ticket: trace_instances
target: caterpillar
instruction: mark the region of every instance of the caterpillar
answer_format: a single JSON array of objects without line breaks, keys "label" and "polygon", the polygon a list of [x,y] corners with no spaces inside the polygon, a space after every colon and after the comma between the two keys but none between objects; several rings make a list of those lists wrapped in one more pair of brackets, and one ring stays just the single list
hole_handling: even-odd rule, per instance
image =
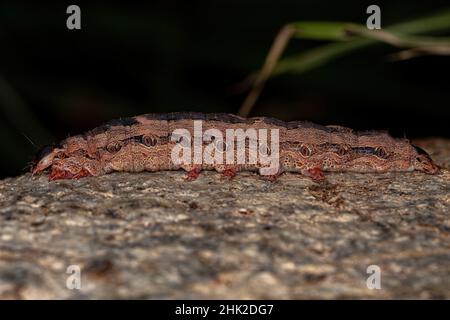
[{"label": "caterpillar", "polygon": [[131,172],[173,170],[182,169],[188,171],[187,180],[195,180],[202,170],[215,170],[228,177],[234,177],[238,171],[255,171],[275,179],[283,172],[298,172],[316,181],[325,180],[324,171],[347,172],[404,172],[416,170],[430,174],[437,174],[440,170],[424,150],[411,144],[409,140],[401,138],[395,138],[384,132],[372,131],[358,132],[348,128],[339,126],[324,126],[302,121],[285,122],[269,117],[244,118],[230,114],[174,113],[164,114],[148,114],[111,121],[83,134],[72,136],[57,144],[44,147],[36,156],[32,168],[33,174],[49,171],[49,180],[66,179],[75,179],[91,176],[97,176],[117,171]]}]

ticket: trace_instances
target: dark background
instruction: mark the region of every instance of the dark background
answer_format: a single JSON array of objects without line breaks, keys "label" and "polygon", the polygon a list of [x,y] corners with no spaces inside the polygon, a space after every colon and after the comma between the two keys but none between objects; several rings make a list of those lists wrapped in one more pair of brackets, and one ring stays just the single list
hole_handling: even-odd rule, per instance
[{"label": "dark background", "polygon": [[[152,112],[191,111],[236,113],[246,94],[235,90],[237,84],[252,72],[259,69],[278,30],[287,22],[310,20],[350,21],[364,24],[367,18],[366,9],[369,4],[379,4],[382,12],[382,27],[434,13],[449,6],[448,0],[440,1],[303,1],[246,0],[236,1],[204,1],[162,0],[147,3],[67,2],[38,2],[3,1],[0,5],[0,177],[19,175],[37,150],[29,140],[39,147],[92,128],[110,119]],[[393,63],[387,61],[387,56],[399,50],[386,45],[378,45],[352,53],[303,75],[283,75],[270,80],[250,116],[271,116],[286,120],[308,120],[324,124],[338,124],[360,129],[388,129],[395,135],[408,137],[449,136],[450,57],[429,56]],[[74,3],[81,7],[82,30],[67,30],[66,25],[66,7]],[[298,53],[321,44],[316,41],[292,40],[285,55]]]}]

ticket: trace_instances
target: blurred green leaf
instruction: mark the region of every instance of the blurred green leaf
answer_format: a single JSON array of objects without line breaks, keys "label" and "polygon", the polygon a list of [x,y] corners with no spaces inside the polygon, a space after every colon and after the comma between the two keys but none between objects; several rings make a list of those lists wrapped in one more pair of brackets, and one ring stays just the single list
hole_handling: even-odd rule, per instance
[{"label": "blurred green leaf", "polygon": [[[295,28],[295,37],[299,38],[319,40],[347,40],[349,41],[328,44],[315,48],[303,53],[282,59],[277,63],[272,73],[272,76],[288,72],[303,73],[318,67],[343,55],[362,48],[382,42],[380,38],[375,36],[377,31],[375,30],[368,30],[365,26],[356,24],[344,23],[308,22],[303,23],[299,22],[290,24]],[[413,37],[412,34],[421,34],[433,32],[450,30],[450,9],[446,9],[434,15],[395,25],[386,29],[386,34],[394,33],[399,39],[403,40],[405,45],[413,46],[430,45],[448,45],[448,38],[428,37]],[[357,35],[353,37],[349,37],[349,30]]]},{"label": "blurred green leaf", "polygon": [[290,24],[295,30],[293,37],[305,39],[322,40],[346,40],[346,27],[347,23],[333,22],[309,22],[298,22]]},{"label": "blurred green leaf", "polygon": [[[300,74],[321,66],[345,54],[375,44],[384,42],[397,47],[409,49],[397,53],[394,59],[408,59],[423,54],[431,54],[450,55],[450,45],[447,38],[440,38],[429,36],[412,36],[416,34],[423,34],[432,32],[450,30],[450,9],[445,9],[434,15],[399,24],[380,30],[368,30],[366,26],[352,23],[334,22],[296,22],[285,25],[275,39],[266,59],[265,63],[255,78],[250,92],[240,107],[238,114],[245,117],[249,114],[261,93],[265,83],[271,77],[288,72]],[[290,38],[335,41],[339,41],[321,46],[284,59],[280,58]]]},{"label": "blurred green leaf", "polygon": [[330,44],[325,45],[309,50],[306,52],[282,59],[276,65],[272,73],[272,77],[287,72],[299,73],[303,73],[320,66],[336,58],[352,51],[366,46],[371,44],[372,40],[364,39],[359,39],[351,42]]}]

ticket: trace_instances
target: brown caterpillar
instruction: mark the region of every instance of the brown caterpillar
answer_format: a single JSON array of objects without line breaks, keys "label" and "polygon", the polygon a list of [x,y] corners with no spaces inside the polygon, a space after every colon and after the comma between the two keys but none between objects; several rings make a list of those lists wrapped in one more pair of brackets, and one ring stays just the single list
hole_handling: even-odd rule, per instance
[{"label": "brown caterpillar", "polygon": [[[436,174],[440,171],[425,151],[412,145],[407,139],[394,138],[384,132],[356,132],[348,128],[336,126],[323,126],[305,122],[285,122],[271,118],[243,118],[229,114],[170,113],[166,114],[150,114],[111,121],[84,134],[69,137],[58,145],[48,146],[38,153],[32,169],[33,175],[50,169],[50,180],[63,179],[75,179],[88,176],[97,176],[116,171],[136,172],[185,169],[188,173],[188,180],[195,179],[201,170],[215,170],[230,177],[243,170],[260,171],[266,167],[258,157],[257,161],[241,163],[234,161],[191,163],[173,163],[173,148],[183,146],[195,153],[196,125],[201,121],[203,131],[200,136],[200,152],[210,151],[216,161],[221,153],[224,160],[227,152],[235,152],[230,160],[235,160],[239,152],[247,158],[251,157],[251,146],[258,146],[257,153],[262,159],[262,154],[268,157],[276,155],[278,163],[276,171],[269,174],[273,178],[286,171],[299,172],[316,180],[324,180],[323,171],[383,172],[396,171],[420,171],[430,174]],[[230,130],[244,134],[244,141],[230,141],[223,139]],[[268,134],[264,137],[265,144],[261,144],[264,132],[278,132],[278,141]],[[257,132],[256,136],[248,133]]]}]

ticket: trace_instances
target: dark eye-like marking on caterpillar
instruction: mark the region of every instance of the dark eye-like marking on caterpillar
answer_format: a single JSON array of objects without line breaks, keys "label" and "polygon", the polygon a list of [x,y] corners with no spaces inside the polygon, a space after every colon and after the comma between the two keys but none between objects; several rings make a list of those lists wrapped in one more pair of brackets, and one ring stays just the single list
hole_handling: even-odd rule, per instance
[{"label": "dark eye-like marking on caterpillar", "polygon": [[[185,136],[181,134],[177,134],[171,133],[170,134],[167,139],[167,141],[172,141],[176,143],[176,144],[180,144],[181,146],[188,147],[191,145],[191,139],[189,136]],[[166,140],[165,138],[164,140]]]},{"label": "dark eye-like marking on caterpillar", "polygon": [[155,137],[143,135],[144,136],[141,136],[140,142],[146,146],[151,147],[152,147],[156,146],[158,141]]},{"label": "dark eye-like marking on caterpillar", "polygon": [[348,147],[350,146],[344,145],[339,145],[336,152],[338,155],[342,157],[348,154],[350,148]]},{"label": "dark eye-like marking on caterpillar", "polygon": [[374,151],[375,155],[380,158],[384,159],[388,159],[389,157],[389,155],[383,147],[376,147]]},{"label": "dark eye-like marking on caterpillar", "polygon": [[271,155],[271,149],[265,144],[261,144],[259,148],[259,150],[260,154],[266,156]]},{"label": "dark eye-like marking on caterpillar", "polygon": [[221,140],[218,140],[215,144],[217,151],[222,152],[223,152],[227,151],[228,147],[228,144],[225,142]]},{"label": "dark eye-like marking on caterpillar", "polygon": [[123,145],[123,141],[119,141],[111,143],[106,146],[106,150],[111,153],[116,153],[120,151]]},{"label": "dark eye-like marking on caterpillar", "polygon": [[304,144],[302,144],[300,148],[300,153],[302,156],[306,158],[311,156],[312,154],[312,149],[308,146]]}]

